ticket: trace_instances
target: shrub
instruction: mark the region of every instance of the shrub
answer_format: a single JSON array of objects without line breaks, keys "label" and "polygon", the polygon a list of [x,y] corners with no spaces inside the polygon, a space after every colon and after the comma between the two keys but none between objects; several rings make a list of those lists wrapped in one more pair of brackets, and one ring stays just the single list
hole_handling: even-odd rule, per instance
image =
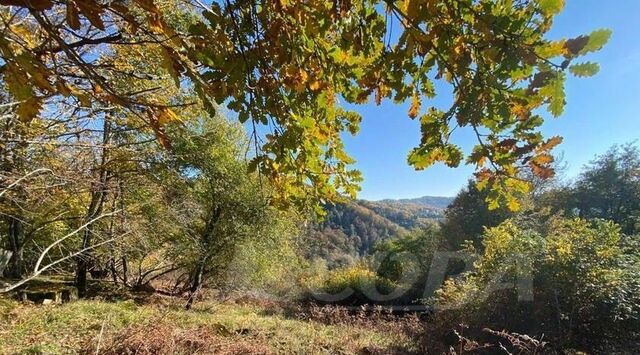
[{"label": "shrub", "polygon": [[[496,227],[487,230],[484,235],[484,254],[476,264],[476,269],[459,280],[448,280],[437,293],[433,303],[442,310],[438,316],[449,324],[467,323],[477,330],[486,327],[497,329],[507,329],[536,336],[545,334],[565,343],[581,343],[580,339],[596,340],[605,336],[625,337],[638,335],[640,312],[640,299],[637,279],[639,267],[638,248],[628,247],[628,240],[614,223],[600,220],[588,221],[577,219],[552,219],[544,229],[545,235],[532,228],[522,228],[514,220],[509,220]],[[500,285],[511,285],[506,289]]]},{"label": "shrub", "polygon": [[[398,282],[405,280],[414,281],[414,282],[424,278],[432,262],[433,256],[442,242],[439,232],[435,226],[429,226],[422,229],[405,233],[377,244],[374,249],[375,253],[373,256],[374,262],[377,266],[377,274],[382,277]],[[420,286],[424,286],[423,281]]]},{"label": "shrub", "polygon": [[318,277],[309,286],[310,291],[307,297],[313,300],[329,303],[355,305],[380,303],[384,303],[393,301],[395,294],[399,294],[403,293],[394,282],[385,278],[379,276],[373,271],[361,264],[357,264],[349,267],[334,270]]}]

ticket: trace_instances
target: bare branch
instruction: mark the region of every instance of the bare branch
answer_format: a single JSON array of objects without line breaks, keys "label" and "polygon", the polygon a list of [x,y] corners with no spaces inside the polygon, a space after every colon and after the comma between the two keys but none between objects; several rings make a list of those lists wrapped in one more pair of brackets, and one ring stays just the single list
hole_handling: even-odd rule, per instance
[{"label": "bare branch", "polygon": [[1,197],[8,191],[13,187],[20,183],[22,181],[28,178],[33,175],[35,175],[41,173],[48,172],[52,173],[52,170],[51,170],[47,168],[39,168],[28,173],[18,179],[9,185],[1,191],[0,192],[0,197]]}]

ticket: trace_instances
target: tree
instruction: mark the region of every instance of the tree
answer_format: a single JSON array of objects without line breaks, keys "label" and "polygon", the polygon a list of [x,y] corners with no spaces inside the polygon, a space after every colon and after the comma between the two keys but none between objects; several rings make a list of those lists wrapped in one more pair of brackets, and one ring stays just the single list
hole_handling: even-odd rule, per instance
[{"label": "tree", "polygon": [[476,182],[470,180],[466,188],[462,190],[458,193],[453,201],[447,208],[444,213],[445,218],[440,224],[441,232],[449,248],[453,250],[457,250],[461,248],[464,241],[471,240],[476,248],[482,248],[482,236],[485,228],[495,227],[509,217],[511,213],[507,208],[503,207],[493,210],[490,209],[486,201],[487,191],[478,189]]},{"label": "tree", "polygon": [[[8,277],[14,279],[9,282],[1,281],[0,293],[8,292],[17,288],[40,275],[44,272],[60,264],[71,260],[92,249],[113,241],[115,237],[92,245],[84,244],[78,250],[72,249],[67,251],[68,240],[77,234],[88,229],[101,220],[116,214],[116,211],[97,215],[88,220],[84,220],[80,226],[68,232],[64,231],[69,226],[62,225],[65,235],[58,237],[55,232],[51,241],[41,238],[39,242],[44,242],[42,249],[36,252],[32,271],[25,275],[26,267],[23,253],[30,243],[34,244],[35,237],[49,236],[47,232],[53,226],[54,231],[59,226],[54,225],[69,219],[63,217],[70,210],[65,210],[54,218],[47,213],[43,213],[43,216],[32,217],[33,211],[23,209],[29,221],[19,220],[29,226],[25,234],[10,230],[13,226],[9,224],[9,239],[9,261]],[[28,189],[56,189],[56,186],[48,185],[46,179],[42,186],[30,183],[26,189],[21,186],[39,175],[52,174],[51,169],[41,168],[29,172],[11,181],[9,176],[4,175],[2,180],[8,184],[0,189],[0,198],[5,199],[21,207],[31,207],[29,203],[32,197]],[[52,202],[37,195],[36,200],[41,203],[45,202],[44,212],[51,207],[47,202]],[[16,195],[26,199],[17,200],[12,194],[15,190],[20,190]],[[9,214],[5,210],[4,215],[14,218],[14,214]],[[0,267],[0,272],[5,267],[3,263]],[[61,196],[52,194],[55,198]],[[59,252],[53,252],[54,248]]]},{"label": "tree", "polygon": [[[227,0],[206,5],[198,0],[179,2],[165,0],[100,1],[0,0],[1,27],[0,48],[2,82],[18,103],[18,114],[24,122],[31,122],[52,97],[61,97],[88,107],[94,101],[127,109],[153,130],[165,147],[171,147],[163,125],[177,118],[171,109],[190,102],[157,103],[140,96],[140,92],[116,87],[106,78],[120,72],[139,79],[149,75],[143,68],[130,72],[113,63],[100,60],[120,47],[155,46],[162,53],[164,70],[172,76],[177,86],[192,86],[211,113],[215,110],[213,102],[224,103],[238,114],[239,121],[268,126],[271,133],[261,138],[254,127],[253,137],[256,153],[251,166],[273,179],[279,202],[304,202],[310,197],[335,199],[340,191],[354,196],[361,175],[348,166],[353,161],[345,152],[340,135],[344,130],[356,134],[361,117],[340,105],[338,97],[349,103],[365,103],[373,95],[378,105],[384,98],[412,102],[407,116],[421,121],[422,139],[407,159],[418,170],[440,161],[454,167],[463,161],[476,165],[480,188],[491,187],[491,208],[501,201],[516,210],[519,206],[513,195],[526,192],[528,185],[515,177],[525,165],[542,177],[552,175],[550,150],[562,140],[558,137],[544,139],[538,129],[545,120],[536,111],[543,106],[554,116],[560,116],[565,105],[564,82],[568,74],[587,77],[598,72],[598,64],[575,60],[604,46],[611,31],[601,30],[571,39],[550,40],[545,37],[556,14],[563,8],[563,0],[485,1],[364,0],[307,2]],[[444,81],[452,87],[455,99],[448,110],[422,107],[422,103],[435,95],[434,81]],[[449,140],[451,131],[459,127],[473,130],[479,142],[468,155]]]},{"label": "tree", "polygon": [[565,171],[566,165],[561,157],[553,159],[551,166],[554,172],[553,176],[540,177],[536,173],[535,168],[529,167],[520,170],[517,178],[528,183],[530,187],[526,195],[520,198],[521,209],[516,213],[507,206],[491,206],[490,191],[478,188],[480,182],[469,180],[467,187],[461,190],[450,205],[445,210],[445,218],[440,224],[442,234],[448,243],[448,247],[454,250],[460,248],[465,240],[471,240],[476,249],[482,250],[482,235],[486,229],[497,226],[508,218],[518,216],[525,219],[539,218],[539,214],[551,215],[559,211],[567,212],[567,196],[571,194],[570,187],[562,183],[560,176],[556,173]]},{"label": "tree", "polygon": [[[2,114],[0,119],[3,129],[0,135],[0,188],[4,188],[17,179],[23,180],[0,197],[0,212],[3,218],[0,228],[12,255],[5,275],[19,280],[39,255],[38,245],[47,245],[66,231],[106,213],[120,210],[119,221],[127,220],[137,209],[140,201],[134,201],[122,209],[123,194],[129,194],[140,180],[139,176],[149,176],[151,163],[159,153],[152,129],[138,123],[130,111],[98,102],[85,106],[71,102],[62,97],[48,100],[49,109],[36,121],[23,122],[17,109],[19,102],[9,101],[7,96],[3,96]],[[66,241],[73,244],[79,236],[80,242],[66,247],[84,251],[76,254],[76,282],[80,295],[84,295],[87,281],[87,272],[101,271],[103,267],[94,256],[93,240],[124,232],[129,226],[114,223],[113,217],[97,223],[91,223]],[[102,58],[102,64],[118,62],[119,68],[153,66],[158,60],[149,50],[147,58],[141,59],[120,47],[117,52]],[[143,91],[151,85],[161,85],[168,77],[159,76],[145,80],[133,80],[127,75],[121,73],[108,78],[114,86]],[[152,90],[156,101],[178,98],[180,93],[169,85],[164,85],[170,89]],[[26,179],[20,178],[31,171],[41,172]]]},{"label": "tree", "polygon": [[4,190],[0,199],[0,213],[2,217],[0,228],[6,238],[6,247],[12,254],[5,276],[18,279],[22,277],[28,262],[34,262],[40,253],[33,253],[29,249],[35,243],[46,244],[55,239],[57,233],[74,229],[77,222],[81,220],[83,198],[91,179],[86,172],[91,159],[84,138],[91,130],[83,127],[86,122],[85,117],[76,116],[72,119],[55,115],[39,124],[27,124],[19,119],[15,102],[9,102],[0,118],[0,124],[3,128],[0,135],[0,189]]},{"label": "tree", "polygon": [[410,302],[424,297],[425,287],[434,256],[441,246],[442,242],[441,236],[435,225],[420,228],[383,241],[376,245],[373,259],[377,267],[375,271],[381,277],[396,282],[406,283],[409,291],[405,296]]},{"label": "tree", "polygon": [[574,191],[574,202],[571,207],[577,208],[579,216],[583,218],[599,218],[611,220],[620,225],[624,233],[633,234],[639,230],[640,214],[640,149],[632,144],[611,147],[605,154],[599,156],[588,165],[577,180]]},{"label": "tree", "polygon": [[222,278],[225,272],[235,256],[235,250],[248,240],[254,239],[269,238],[269,232],[278,233],[283,232],[276,227],[278,215],[269,204],[270,193],[255,174],[247,174],[247,164],[243,157],[246,146],[245,134],[239,125],[230,124],[225,118],[219,117],[206,119],[202,116],[185,117],[185,126],[177,128],[169,133],[173,140],[174,154],[168,157],[167,163],[174,173],[173,181],[169,182],[173,188],[168,191],[167,198],[171,199],[170,203],[174,205],[174,218],[181,228],[174,242],[174,252],[183,255],[189,269],[188,294],[187,309],[191,307],[207,277],[212,275]]}]

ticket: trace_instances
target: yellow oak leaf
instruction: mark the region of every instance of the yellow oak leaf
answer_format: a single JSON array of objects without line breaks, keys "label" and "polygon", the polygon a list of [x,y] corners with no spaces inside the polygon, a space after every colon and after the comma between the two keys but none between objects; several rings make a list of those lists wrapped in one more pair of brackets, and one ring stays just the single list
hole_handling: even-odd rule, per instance
[{"label": "yellow oak leaf", "polygon": [[410,108],[408,112],[409,117],[413,119],[416,118],[420,109],[421,104],[419,94],[418,96],[415,92],[413,96],[412,95],[412,100]]}]

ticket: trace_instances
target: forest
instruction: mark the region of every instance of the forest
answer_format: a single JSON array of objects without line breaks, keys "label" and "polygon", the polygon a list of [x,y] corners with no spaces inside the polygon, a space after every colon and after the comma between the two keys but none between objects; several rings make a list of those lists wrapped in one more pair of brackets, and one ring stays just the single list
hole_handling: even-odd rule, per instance
[{"label": "forest", "polygon": [[[601,68],[591,57],[605,50],[613,31],[601,27],[575,37],[553,38],[553,21],[563,9],[565,0],[223,0],[0,0],[0,354],[610,354],[640,353],[640,146],[637,141],[612,143],[571,176],[560,152],[564,140],[543,125],[562,115],[570,101],[568,84],[590,80]],[[364,177],[346,145],[368,118],[357,109],[365,104],[382,109],[387,102],[406,107],[406,119],[417,123],[419,138],[406,154],[406,164],[419,171],[438,166],[471,166],[473,174],[456,196],[373,200],[358,198]],[[471,145],[455,141],[460,130],[473,137]],[[433,100],[451,96],[446,108]]]}]

